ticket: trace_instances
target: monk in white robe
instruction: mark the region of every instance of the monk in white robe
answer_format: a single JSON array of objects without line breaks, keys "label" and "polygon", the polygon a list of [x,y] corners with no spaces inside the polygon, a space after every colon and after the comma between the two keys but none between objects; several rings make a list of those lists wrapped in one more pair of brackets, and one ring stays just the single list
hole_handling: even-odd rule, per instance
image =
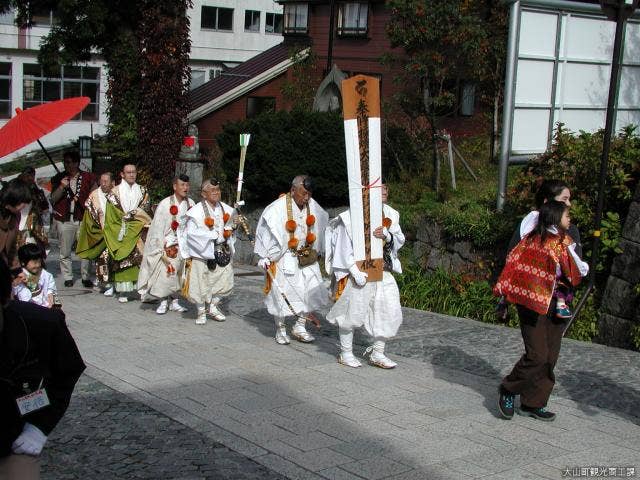
[{"label": "monk in white robe", "polygon": [[306,320],[309,314],[326,306],[328,299],[328,291],[324,285],[317,259],[324,252],[324,231],[328,222],[328,214],[312,197],[312,183],[309,177],[301,175],[294,178],[290,192],[268,205],[263,212],[258,222],[254,252],[260,257],[258,265],[266,271],[265,304],[269,313],[274,316],[276,330],[275,339],[277,343],[284,345],[291,343],[286,330],[285,316],[296,315],[297,320],[291,332],[296,340],[306,343],[316,340],[306,329]]},{"label": "monk in white robe", "polygon": [[178,297],[181,289],[180,281],[184,264],[184,258],[180,255],[176,231],[181,223],[186,221],[185,216],[187,211],[195,204],[188,196],[190,185],[188,176],[180,175],[173,179],[173,194],[159,202],[147,234],[142,262],[138,278],[138,290],[143,300],[151,298],[161,299],[160,303],[156,310],[156,314],[166,314],[168,310],[180,313],[188,310],[179,303]]},{"label": "monk in white robe", "polygon": [[374,340],[373,344],[365,352],[370,354],[369,363],[380,368],[393,368],[398,365],[384,354],[385,341],[395,336],[402,322],[402,313],[398,286],[392,274],[402,272],[398,252],[405,242],[405,238],[399,223],[399,213],[384,203],[387,199],[387,187],[383,186],[382,194],[383,208],[383,225],[374,229],[374,236],[384,241],[383,253],[384,269],[382,281],[368,282],[366,273],[359,270],[354,259],[351,231],[351,218],[349,209],[333,220],[326,236],[327,252],[325,263],[327,271],[335,276],[337,300],[326,317],[329,322],[337,325],[339,329],[341,352],[338,358],[339,363],[352,367],[361,367],[360,363],[352,353],[353,334],[355,328],[363,327]]},{"label": "monk in white robe", "polygon": [[234,233],[237,223],[237,215],[234,209],[220,200],[221,193],[218,180],[212,179],[203,181],[201,191],[202,201],[187,211],[185,221],[178,229],[178,238],[180,253],[186,260],[183,277],[182,294],[197,306],[197,315],[196,324],[206,324],[207,314],[217,321],[225,321],[226,317],[220,309],[219,304],[223,297],[230,295],[234,282],[233,266],[231,261],[234,251],[235,237]]}]

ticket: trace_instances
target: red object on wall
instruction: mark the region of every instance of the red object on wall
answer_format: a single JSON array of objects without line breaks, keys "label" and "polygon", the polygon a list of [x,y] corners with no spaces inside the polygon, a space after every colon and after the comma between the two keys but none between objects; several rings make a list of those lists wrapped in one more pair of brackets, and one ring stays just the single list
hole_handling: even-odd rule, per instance
[{"label": "red object on wall", "polygon": [[192,148],[195,146],[195,136],[185,136],[183,139],[183,146],[187,147]]}]

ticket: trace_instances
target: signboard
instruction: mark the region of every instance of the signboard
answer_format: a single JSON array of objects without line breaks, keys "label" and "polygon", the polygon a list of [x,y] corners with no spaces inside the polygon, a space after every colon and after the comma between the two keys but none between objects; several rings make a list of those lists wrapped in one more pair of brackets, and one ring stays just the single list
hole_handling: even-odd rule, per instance
[{"label": "signboard", "polygon": [[[604,128],[615,28],[615,23],[605,17],[597,5],[590,4],[583,12],[580,2],[563,2],[567,7],[563,9],[544,7],[545,2],[522,1],[519,9],[517,23],[518,33],[515,56],[514,92],[511,106],[511,138],[509,152],[509,158],[545,152],[552,139],[557,123],[562,122],[568,130],[593,132]],[[614,132],[630,124],[640,125],[640,24],[636,18],[628,21],[625,36],[616,120]]]}]

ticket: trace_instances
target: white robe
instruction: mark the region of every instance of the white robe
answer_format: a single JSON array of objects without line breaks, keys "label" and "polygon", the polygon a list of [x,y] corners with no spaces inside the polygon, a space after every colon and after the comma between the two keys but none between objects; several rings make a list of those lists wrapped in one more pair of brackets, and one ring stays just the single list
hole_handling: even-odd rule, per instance
[{"label": "white robe", "polygon": [[[319,310],[328,304],[328,291],[324,285],[318,263],[301,268],[297,259],[288,248],[289,234],[286,229],[287,216],[286,197],[282,196],[264,209],[257,226],[254,252],[261,258],[267,258],[276,264],[275,284],[265,298],[265,305],[270,314],[281,317],[293,315],[280,293],[285,295],[297,314]],[[314,199],[309,200],[310,213],[315,216],[315,223],[310,230],[316,235],[316,241],[313,246],[321,256],[324,251],[324,234],[328,221],[328,214]],[[292,200],[292,215],[297,225],[295,236],[299,241],[299,245],[303,245],[306,237],[307,229],[306,221],[307,217],[306,207],[301,209]]]},{"label": "white robe", "polygon": [[91,192],[85,204],[85,207],[90,204],[92,204],[94,209],[98,216],[98,221],[102,229],[104,226],[104,220],[106,209],[107,198],[105,194],[100,187]]},{"label": "white robe", "polygon": [[143,257],[138,278],[138,291],[143,298],[148,294],[157,298],[163,298],[178,293],[180,289],[180,281],[184,260],[179,254],[177,258],[167,258],[175,271],[172,275],[167,273],[167,266],[163,258],[165,246],[174,244],[176,233],[170,228],[174,218],[170,212],[171,205],[176,205],[179,211],[175,217],[179,223],[183,223],[186,213],[195,203],[188,198],[179,203],[172,194],[160,202],[157,207],[146,238]]},{"label": "white robe", "polygon": [[[12,288],[14,296],[17,300],[34,303],[41,306],[49,307],[48,296],[51,295],[56,295],[57,291],[53,275],[47,271],[43,269],[38,282],[39,289],[37,294],[33,295],[29,289],[24,283]],[[25,274],[28,275],[30,274],[24,269]]]},{"label": "white robe", "polygon": [[[350,278],[343,292],[326,317],[329,322],[338,325],[340,329],[350,330],[363,326],[368,334],[377,339],[389,339],[396,335],[402,321],[402,314],[399,291],[392,273],[384,270],[382,282],[368,282],[361,288]],[[339,281],[349,274],[349,269],[354,263],[351,235],[350,212],[346,211],[339,215],[326,234],[327,255],[326,260],[327,271],[332,272]],[[405,238],[400,227],[398,212],[387,205],[383,205],[384,216],[390,218],[392,223],[388,230],[392,237],[393,244],[390,252],[393,272],[401,273],[401,266],[398,256],[398,252],[405,242]]]},{"label": "white robe", "polygon": [[[191,268],[184,271],[183,282],[189,282],[189,286],[187,298],[197,304],[210,303],[214,297],[221,297],[229,295],[233,287],[234,279],[232,261],[225,267],[218,266],[213,270],[208,270],[206,261],[215,258],[215,248],[224,242],[224,229],[233,231],[231,219],[235,213],[233,208],[222,202],[218,202],[215,208],[208,204],[209,213],[214,220],[214,225],[211,229],[204,224],[205,214],[203,206],[204,200],[188,210],[178,230],[178,240],[180,256],[191,259]],[[232,234],[227,240],[232,256],[234,252],[235,235]],[[224,213],[228,213],[230,218],[226,225],[223,220]]]},{"label": "white robe", "polygon": [[145,195],[140,185],[136,183],[130,185],[124,180],[113,189],[117,189],[119,200],[125,214],[138,208]]}]

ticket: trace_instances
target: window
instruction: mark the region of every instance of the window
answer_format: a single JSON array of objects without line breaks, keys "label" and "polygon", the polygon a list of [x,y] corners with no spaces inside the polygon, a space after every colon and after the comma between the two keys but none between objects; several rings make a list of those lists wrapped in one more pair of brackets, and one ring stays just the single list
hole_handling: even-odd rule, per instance
[{"label": "window", "polygon": [[212,80],[218,77],[222,74],[223,70],[223,68],[221,67],[216,67],[214,68],[209,70],[209,80]]},{"label": "window", "polygon": [[2,63],[0,65],[0,118],[11,118],[11,77],[12,63]]},{"label": "window", "polygon": [[289,4],[285,4],[284,9],[284,33],[291,33],[306,34],[308,30],[308,4],[296,3]]},{"label": "window", "polygon": [[247,100],[247,118],[253,118],[263,113],[271,113],[275,112],[275,97],[249,97]]},{"label": "window", "polygon": [[270,33],[282,34],[283,30],[283,15],[275,13],[266,13],[265,32]]},{"label": "window", "polygon": [[363,36],[367,34],[368,4],[366,3],[340,3],[338,11],[338,35],[345,36]]},{"label": "window", "polygon": [[233,31],[233,9],[227,8],[204,6],[201,7],[201,29],[207,29],[229,31]]},{"label": "window", "polygon": [[260,32],[260,11],[246,10],[245,13],[245,31],[256,32]]},{"label": "window", "polygon": [[45,73],[39,64],[23,64],[23,108],[27,108],[51,101],[66,98],[81,96],[86,96],[90,98],[90,102],[85,109],[72,119],[74,120],[95,121],[99,119],[99,68],[95,67],[71,66],[65,66]]},{"label": "window", "polygon": [[32,8],[30,24],[32,26],[40,26],[40,27],[53,25],[56,21],[53,11],[47,8],[41,7],[34,7]]},{"label": "window", "polygon": [[15,16],[13,12],[14,11],[9,11],[2,14],[0,14],[0,24],[7,25],[11,25],[15,26]]},{"label": "window", "polygon": [[191,82],[189,87],[191,91],[192,90],[200,86],[205,83],[206,79],[206,71],[202,70],[197,70],[191,69]]}]

